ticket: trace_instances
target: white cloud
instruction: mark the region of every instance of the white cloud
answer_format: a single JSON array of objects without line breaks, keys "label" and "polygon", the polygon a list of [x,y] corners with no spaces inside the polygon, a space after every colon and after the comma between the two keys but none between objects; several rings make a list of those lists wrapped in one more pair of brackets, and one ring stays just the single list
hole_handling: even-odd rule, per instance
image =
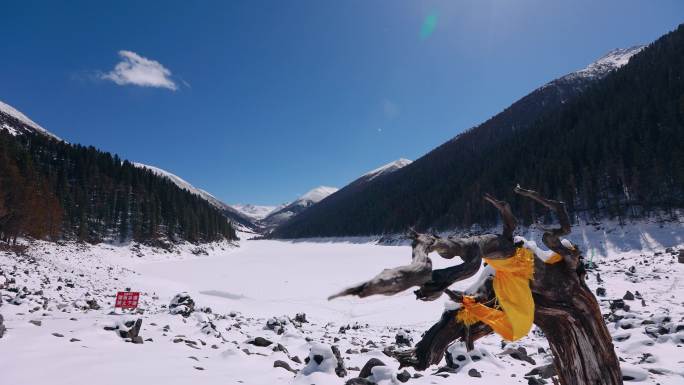
[{"label": "white cloud", "polygon": [[141,56],[134,52],[125,50],[120,50],[119,55],[122,59],[114,68],[112,71],[100,75],[102,79],[110,80],[119,85],[134,85],[146,87],[165,88],[176,91],[177,87],[176,83],[171,78],[171,71],[158,62]]}]

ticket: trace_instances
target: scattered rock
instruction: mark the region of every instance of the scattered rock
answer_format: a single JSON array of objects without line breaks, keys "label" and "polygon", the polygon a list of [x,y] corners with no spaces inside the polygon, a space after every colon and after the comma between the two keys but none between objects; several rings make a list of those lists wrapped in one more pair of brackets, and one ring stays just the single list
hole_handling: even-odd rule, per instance
[{"label": "scattered rock", "polygon": [[610,302],[610,310],[613,311],[617,310],[618,309],[624,309],[625,305],[624,301],[621,299],[617,299]]},{"label": "scattered rock", "polygon": [[195,309],[195,304],[194,300],[190,297],[188,293],[183,292],[175,295],[171,301],[169,306],[169,310],[171,314],[179,314],[186,318],[190,316]]},{"label": "scattered rock", "polygon": [[606,289],[602,287],[597,287],[596,291],[596,295],[600,297],[605,297],[606,295]]},{"label": "scattered rock", "polygon": [[400,330],[396,335],[395,337],[395,341],[398,346],[408,346],[410,347],[412,343],[412,339],[409,333],[404,330]]},{"label": "scattered rock", "polygon": [[268,318],[265,328],[267,330],[271,330],[275,332],[279,335],[283,334],[285,331],[285,327],[287,324],[287,320],[283,318],[279,318],[273,317],[269,319]]},{"label": "scattered rock", "polygon": [[623,297],[624,300],[630,300],[630,301],[635,299],[635,298],[634,294],[629,291],[627,291]]},{"label": "scattered rock", "polygon": [[308,323],[307,319],[306,318],[306,314],[304,313],[297,313],[295,317],[295,321],[299,322],[300,323]]},{"label": "scattered rock", "polygon": [[61,338],[65,336],[64,335],[60,333],[55,333],[57,332],[51,334],[53,335],[53,336]]},{"label": "scattered rock", "polygon": [[38,320],[31,320],[28,322],[36,326],[40,326],[42,325],[42,321]]},{"label": "scattered rock", "polygon": [[91,300],[87,300],[86,303],[91,310],[98,310],[101,308],[95,299],[89,299]]},{"label": "scattered rock", "polygon": [[262,337],[257,337],[249,341],[246,342],[249,344],[254,345],[260,347],[265,347],[270,346],[273,342]]},{"label": "scattered rock", "polygon": [[119,336],[124,339],[128,338],[130,339],[134,339],[139,336],[139,334],[142,324],[142,319],[140,318],[134,321],[132,320],[128,320],[122,323],[119,323],[118,326]]},{"label": "scattered rock", "polygon": [[347,372],[344,365],[344,361],[342,357],[338,347],[334,345],[330,347],[333,353],[333,354],[337,360],[337,365],[335,369],[335,372],[337,376],[342,378],[347,376]]},{"label": "scattered rock", "polygon": [[345,382],[345,385],[374,385],[376,384],[364,378],[356,377],[352,378]]},{"label": "scattered rock", "polygon": [[468,375],[471,377],[482,377],[481,373],[476,369],[475,368],[471,368],[468,372]]},{"label": "scattered rock", "polygon": [[404,383],[408,381],[411,377],[410,373],[406,370],[403,371],[397,374],[397,378],[400,382]]},{"label": "scattered rock", "polygon": [[678,258],[678,262],[680,263],[684,263],[684,249],[680,249],[682,250],[679,250]]},{"label": "scattered rock", "polygon": [[376,366],[385,366],[384,362],[376,358],[371,358],[363,367],[359,373],[359,377],[364,378],[365,378],[369,377],[372,373],[372,368]]},{"label": "scattered rock", "polygon": [[527,353],[526,349],[523,347],[518,347],[517,349],[509,348],[505,349],[501,354],[507,354],[511,356],[512,358],[523,361],[527,362],[533,365],[536,365],[536,361],[530,357]]},{"label": "scattered rock", "polygon": [[293,369],[287,362],[280,360],[276,360],[273,365],[274,368],[282,368],[286,370],[296,374],[297,372],[297,370]]},{"label": "scattered rock", "polygon": [[305,359],[306,366],[300,372],[305,375],[309,375],[315,372],[334,373],[339,376],[342,374],[346,375],[346,370],[338,349],[322,343],[312,343],[309,354]]},{"label": "scattered rock", "polygon": [[78,342],[82,340],[76,338],[72,338],[71,337],[70,342]]},{"label": "scattered rock", "polygon": [[554,374],[555,376],[555,369],[553,364],[547,364],[549,365],[545,365],[536,367],[526,374],[524,375],[527,376],[539,376],[542,378],[546,379],[551,378]]}]

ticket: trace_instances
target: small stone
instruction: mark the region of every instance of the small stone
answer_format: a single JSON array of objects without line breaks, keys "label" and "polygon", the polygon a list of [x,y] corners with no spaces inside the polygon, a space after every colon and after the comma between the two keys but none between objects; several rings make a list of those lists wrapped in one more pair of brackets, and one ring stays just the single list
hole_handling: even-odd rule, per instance
[{"label": "small stone", "polygon": [[262,337],[257,337],[252,340],[247,342],[249,344],[250,344],[261,347],[266,347],[274,343]]},{"label": "small stone", "polygon": [[550,378],[554,375],[555,375],[555,369],[553,364],[547,364],[549,365],[545,365],[536,367],[526,374],[525,373],[526,378],[528,376],[540,376],[540,377],[545,379]]},{"label": "small stone", "polygon": [[280,360],[276,360],[273,365],[274,368],[282,368],[288,371],[293,373],[297,373],[297,371],[292,368],[287,362]]},{"label": "small stone", "polygon": [[360,374],[359,372],[359,377],[364,378],[365,378],[369,377],[372,373],[372,368],[376,366],[387,366],[382,361],[376,358],[371,358],[362,368]]},{"label": "small stone", "polygon": [[468,372],[468,375],[472,377],[482,377],[481,373],[476,369],[475,368],[471,368]]},{"label": "small stone", "polygon": [[548,383],[544,380],[536,377],[529,377],[528,380],[528,385],[542,385]]},{"label": "small stone", "polygon": [[596,290],[596,295],[600,297],[605,297],[606,295],[606,289],[602,287],[598,287]]},{"label": "small stone", "polygon": [[408,381],[411,377],[409,372],[406,370],[403,371],[397,374],[397,378],[400,382],[404,383]]},{"label": "small stone", "polygon": [[197,369],[195,370],[199,370],[201,371],[206,370],[202,367],[198,366],[193,366],[193,368]]},{"label": "small stone", "polygon": [[40,326],[42,325],[42,321],[38,320],[31,320],[28,322],[36,326]]},{"label": "small stone", "polygon": [[402,330],[396,334],[395,339],[395,343],[399,346],[408,346],[410,347],[412,343],[412,339],[410,335],[406,331]]},{"label": "small stone", "polygon": [[70,342],[78,342],[82,340],[76,338],[72,338],[71,337]]},{"label": "small stone", "polygon": [[347,372],[344,365],[344,361],[342,357],[338,347],[334,345],[330,347],[337,361],[337,365],[335,369],[335,372],[338,377],[343,378],[347,376]]},{"label": "small stone", "polygon": [[374,385],[374,383],[364,378],[357,377],[349,379],[345,383],[345,385]]},{"label": "small stone", "polygon": [[57,332],[51,334],[53,335],[53,336],[61,338],[62,337],[64,337],[64,335],[60,333],[55,333]]},{"label": "small stone", "polygon": [[635,298],[634,294],[629,291],[627,291],[623,297],[624,300],[630,300],[630,301],[635,299]]}]

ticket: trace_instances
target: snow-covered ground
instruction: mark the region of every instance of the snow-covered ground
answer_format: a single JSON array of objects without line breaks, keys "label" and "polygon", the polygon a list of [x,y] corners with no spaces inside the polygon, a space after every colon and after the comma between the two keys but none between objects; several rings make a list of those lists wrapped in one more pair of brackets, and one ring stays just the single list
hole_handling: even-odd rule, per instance
[{"label": "snow-covered ground", "polygon": [[[348,298],[326,301],[327,295],[368,278],[384,268],[406,263],[412,254],[408,245],[383,246],[372,243],[294,242],[243,240],[238,247],[220,243],[201,248],[188,245],[166,253],[139,246],[33,243],[24,255],[0,250],[0,311],[7,329],[0,341],[0,383],[13,385],[106,384],[289,384],[341,384],[357,375],[368,359],[376,358],[387,364],[372,371],[374,382],[398,384],[398,363],[381,352],[385,347],[397,345],[397,336],[417,342],[421,334],[439,318],[446,300],[418,302],[410,291],[393,297]],[[586,241],[598,270],[589,272],[589,286],[605,288],[606,296],[599,297],[604,314],[611,314],[609,299],[622,299],[628,289],[636,299],[623,301],[630,309],[616,309],[607,319],[626,376],[652,384],[684,384],[684,264],[678,263],[678,250],[684,248],[682,224],[631,226],[623,230],[588,227],[577,234]],[[453,357],[463,356],[459,370],[446,368],[444,361],[408,381],[414,384],[527,384],[526,373],[552,362],[545,339],[534,329],[526,339],[502,349],[501,339],[495,335],[476,341],[476,350],[467,354],[459,343],[450,348]],[[114,293],[128,288],[142,293],[139,313],[132,314],[113,309]],[[141,318],[143,344],[129,343],[110,327]],[[195,311],[186,318],[168,311],[173,296],[184,291],[195,301]],[[337,362],[331,348],[337,345],[346,373],[344,379],[335,374]],[[510,348],[525,347],[527,360],[513,359]],[[437,268],[456,263],[432,256]],[[290,366],[296,374],[274,364]],[[464,281],[456,286],[463,288],[472,282]],[[412,377],[417,373],[409,368],[407,373]],[[305,321],[297,313],[306,313]]]}]

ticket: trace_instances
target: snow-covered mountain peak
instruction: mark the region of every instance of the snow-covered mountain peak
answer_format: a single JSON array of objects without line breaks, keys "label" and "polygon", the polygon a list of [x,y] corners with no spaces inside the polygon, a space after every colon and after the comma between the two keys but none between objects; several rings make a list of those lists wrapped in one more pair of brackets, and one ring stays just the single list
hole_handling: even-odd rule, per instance
[{"label": "snow-covered mountain peak", "polygon": [[322,200],[328,196],[339,190],[336,187],[320,186],[309,191],[297,199],[297,201],[302,202],[309,202],[316,203]]},{"label": "snow-covered mountain peak", "polygon": [[404,158],[399,159],[394,161],[386,164],[382,166],[368,172],[361,177],[367,180],[371,180],[381,175],[387,174],[393,172],[406,166],[412,163],[412,161]]},{"label": "snow-covered mountain peak", "polygon": [[[42,127],[33,121],[21,112],[15,108],[1,101],[0,102],[0,113],[11,117],[22,123],[27,126],[31,129],[36,132],[53,138],[58,140],[62,139]],[[0,129],[5,129],[9,131],[12,135],[16,135],[22,132],[18,127],[13,127],[6,123],[0,124]]]},{"label": "snow-covered mountain peak", "polygon": [[630,58],[645,48],[645,45],[639,45],[627,48],[620,48],[612,50],[600,58],[583,69],[574,72],[565,76],[564,78],[573,78],[577,77],[592,78],[600,78],[606,75],[610,72],[627,64]]},{"label": "snow-covered mountain peak", "polygon": [[285,206],[254,205],[252,204],[232,204],[231,206],[236,210],[245,215],[255,220],[260,220],[266,217],[272,212]]}]

